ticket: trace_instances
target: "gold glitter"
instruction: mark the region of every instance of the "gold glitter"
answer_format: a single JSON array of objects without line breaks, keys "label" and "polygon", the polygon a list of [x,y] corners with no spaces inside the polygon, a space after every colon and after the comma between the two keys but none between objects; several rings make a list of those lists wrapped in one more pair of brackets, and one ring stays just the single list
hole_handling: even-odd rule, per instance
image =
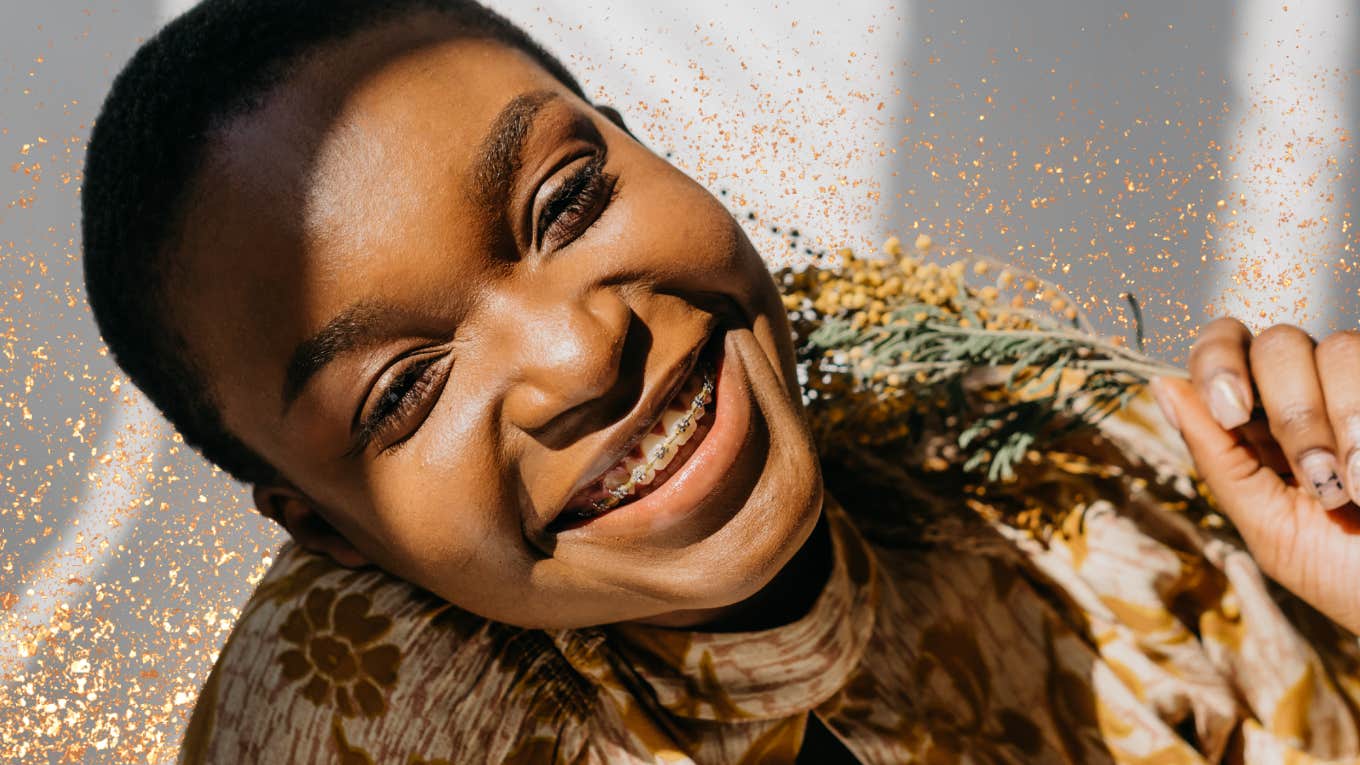
[{"label": "gold glitter", "polygon": [[[869,26],[870,34],[899,33],[905,61],[862,50],[835,51],[856,73],[855,80],[809,63],[828,46],[818,24],[781,23],[767,36],[708,23],[689,36],[661,19],[640,36],[619,35],[608,50],[580,53],[595,41],[581,20],[524,14],[527,30],[561,55],[597,101],[619,105],[635,135],[728,203],[771,266],[827,264],[822,253],[843,243],[870,253],[886,229],[904,233],[880,244],[884,255],[902,264],[902,276],[865,273],[846,282],[821,271],[798,288],[824,309],[869,308],[857,322],[892,321],[874,302],[909,292],[934,308],[950,304],[953,277],[924,252],[983,257],[972,275],[995,277],[979,294],[995,311],[977,319],[986,326],[1038,305],[1075,322],[1098,320],[1106,330],[1130,329],[1119,293],[1134,293],[1145,307],[1150,352],[1181,359],[1203,320],[1226,311],[1229,295],[1201,298],[1187,286],[1228,268],[1232,293],[1267,295],[1250,305],[1254,322],[1319,309],[1300,286],[1330,279],[1354,286],[1358,243],[1351,197],[1333,203],[1331,215],[1295,216],[1300,196],[1330,194],[1330,180],[1356,177],[1355,145],[1346,131],[1272,135],[1268,169],[1279,179],[1248,188],[1233,178],[1237,161],[1259,140],[1249,120],[1262,113],[1306,112],[1318,95],[1343,93],[1354,73],[1324,72],[1307,90],[1247,90],[1238,104],[1220,74],[1154,62],[1112,83],[1072,69],[1082,48],[1140,22],[1123,11],[1064,51],[972,43],[968,24],[944,20],[944,4],[918,4],[909,15],[890,6]],[[0,762],[170,762],[199,687],[251,589],[260,579],[282,537],[253,511],[247,493],[192,455],[117,372],[94,336],[80,286],[75,214],[91,106],[66,98],[50,63],[64,52],[85,61],[95,39],[36,30],[44,49],[0,53],[26,85],[4,94],[12,125],[0,125],[0,168],[9,168],[10,191],[0,207],[0,366],[0,419],[9,437],[0,442],[0,523],[0,703],[9,724],[0,727]],[[1223,35],[1199,20],[1167,25],[1144,20],[1145,49]],[[939,401],[904,401],[892,417],[936,414]],[[72,219],[50,227],[38,214],[61,204]],[[1249,254],[1262,237],[1282,232],[1268,258]],[[1030,273],[1063,282],[1068,294],[1045,293]],[[654,37],[665,35],[675,63],[658,63]],[[912,376],[892,371],[873,384],[900,389]],[[936,455],[923,463],[943,470],[949,460]],[[1033,525],[1041,528],[1043,508],[1030,508]],[[84,12],[95,23],[108,11],[93,7]]]}]

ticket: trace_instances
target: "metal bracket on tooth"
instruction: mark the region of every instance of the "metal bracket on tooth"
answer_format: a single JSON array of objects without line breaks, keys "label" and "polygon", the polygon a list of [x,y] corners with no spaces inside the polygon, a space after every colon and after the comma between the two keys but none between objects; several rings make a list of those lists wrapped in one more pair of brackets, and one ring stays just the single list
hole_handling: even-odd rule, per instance
[{"label": "metal bracket on tooth", "polygon": [[[615,507],[633,492],[638,482],[631,476],[627,481],[610,491],[608,496],[592,503],[591,507],[595,514],[602,513]],[[695,405],[704,406],[711,402],[715,387],[712,377],[712,370],[708,370],[704,373],[700,391],[691,403],[691,410]],[[691,415],[687,413],[680,421],[681,428],[688,427]],[[654,454],[649,460],[654,462],[656,458]]]}]

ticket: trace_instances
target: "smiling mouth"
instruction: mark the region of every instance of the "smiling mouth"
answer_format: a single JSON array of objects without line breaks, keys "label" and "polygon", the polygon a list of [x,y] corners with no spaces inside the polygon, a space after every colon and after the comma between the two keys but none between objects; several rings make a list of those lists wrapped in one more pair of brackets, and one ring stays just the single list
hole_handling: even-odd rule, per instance
[{"label": "smiling mouth", "polygon": [[584,524],[596,517],[641,499],[657,489],[681,468],[698,447],[711,428],[715,409],[715,364],[706,350],[662,411],[661,415],[625,455],[570,499],[565,508],[549,526],[549,531],[558,532]]}]

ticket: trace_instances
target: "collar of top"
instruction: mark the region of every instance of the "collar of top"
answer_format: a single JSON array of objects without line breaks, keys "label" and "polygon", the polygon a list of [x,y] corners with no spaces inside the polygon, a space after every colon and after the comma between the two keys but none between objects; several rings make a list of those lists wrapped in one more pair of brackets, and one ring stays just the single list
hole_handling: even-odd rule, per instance
[{"label": "collar of top", "polygon": [[879,597],[877,561],[843,509],[827,494],[825,507],[832,544],[832,568],[824,588],[809,612],[797,621],[773,629],[749,632],[712,633],[637,625],[616,625],[608,628],[608,641],[626,658],[629,672],[651,687],[659,704],[671,713],[686,718],[716,721],[775,719],[809,711],[841,689],[857,665],[872,634]]}]

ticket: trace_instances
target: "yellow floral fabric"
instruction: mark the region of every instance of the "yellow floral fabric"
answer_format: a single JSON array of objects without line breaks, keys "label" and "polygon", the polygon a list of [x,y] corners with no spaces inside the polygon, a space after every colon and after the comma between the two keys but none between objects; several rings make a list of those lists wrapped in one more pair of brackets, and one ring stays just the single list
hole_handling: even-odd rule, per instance
[{"label": "yellow floral fabric", "polygon": [[808,614],[793,623],[759,632],[715,633],[624,625],[561,631],[524,630],[480,619],[375,570],[348,571],[287,545],[250,601],[205,686],[183,744],[184,763],[794,763],[813,725],[825,730],[860,763],[1310,763],[1359,761],[1360,652],[1355,638],[1265,579],[1240,542],[1197,490],[1183,446],[1143,395],[1074,449],[1033,456],[1014,483],[969,490],[909,543],[870,531],[853,506],[827,501],[834,559],[828,581]]}]

